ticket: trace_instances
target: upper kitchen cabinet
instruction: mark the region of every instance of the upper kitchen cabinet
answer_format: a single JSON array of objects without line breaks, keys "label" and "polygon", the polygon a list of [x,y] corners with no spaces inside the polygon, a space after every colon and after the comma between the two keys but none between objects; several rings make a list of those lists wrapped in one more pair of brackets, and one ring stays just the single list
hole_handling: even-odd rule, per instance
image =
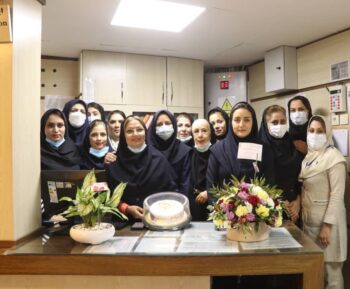
[{"label": "upper kitchen cabinet", "polygon": [[166,108],[166,57],[149,56],[133,54],[125,54],[126,64],[126,68],[124,92],[125,100],[127,104],[136,105],[155,106],[159,108]]},{"label": "upper kitchen cabinet", "polygon": [[103,104],[122,104],[125,102],[124,97],[125,75],[125,55],[121,53],[116,53],[97,51],[82,51],[81,56],[81,90],[85,98],[90,96],[87,95],[92,94],[96,102]]},{"label": "upper kitchen cabinet", "polygon": [[181,107],[203,107],[204,103],[203,82],[204,75],[203,68],[203,62],[198,60],[183,59],[179,58],[167,57],[167,104],[169,108],[174,106]]},{"label": "upper kitchen cabinet", "polygon": [[297,89],[298,88],[297,81],[297,67],[296,48],[288,46],[282,46],[275,49],[268,51],[265,55],[265,88],[266,92],[280,92]]}]

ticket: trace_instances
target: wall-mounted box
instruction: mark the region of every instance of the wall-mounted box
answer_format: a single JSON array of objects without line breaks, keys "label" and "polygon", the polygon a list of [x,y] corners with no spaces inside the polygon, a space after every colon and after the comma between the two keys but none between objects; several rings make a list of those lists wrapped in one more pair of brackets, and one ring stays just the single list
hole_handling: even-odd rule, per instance
[{"label": "wall-mounted box", "polygon": [[290,90],[294,90],[298,88],[297,77],[297,61],[296,48],[288,46],[281,46],[269,51],[265,55],[265,88],[266,92],[281,92]]}]

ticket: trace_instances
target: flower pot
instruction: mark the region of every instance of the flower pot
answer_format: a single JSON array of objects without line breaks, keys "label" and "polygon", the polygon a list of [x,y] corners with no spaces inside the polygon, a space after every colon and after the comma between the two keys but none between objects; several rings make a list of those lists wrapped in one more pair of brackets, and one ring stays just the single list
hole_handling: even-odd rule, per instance
[{"label": "flower pot", "polygon": [[227,239],[235,241],[246,242],[254,242],[266,240],[269,236],[269,232],[270,230],[269,226],[264,223],[265,222],[260,222],[259,225],[258,231],[255,230],[255,223],[249,223],[248,225],[251,229],[252,230],[243,231],[242,229],[238,229],[232,228],[227,229]]},{"label": "flower pot", "polygon": [[113,225],[108,223],[101,223],[97,224],[93,227],[84,227],[84,224],[80,224],[72,226],[70,230],[70,235],[72,239],[80,243],[93,244],[99,244],[113,237],[115,233],[115,229]]}]

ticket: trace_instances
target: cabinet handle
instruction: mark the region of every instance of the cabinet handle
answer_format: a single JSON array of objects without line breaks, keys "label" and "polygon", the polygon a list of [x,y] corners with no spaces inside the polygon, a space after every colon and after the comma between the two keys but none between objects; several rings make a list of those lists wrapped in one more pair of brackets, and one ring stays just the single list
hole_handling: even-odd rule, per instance
[{"label": "cabinet handle", "polygon": [[123,82],[121,82],[121,98],[123,102],[123,96],[124,92],[123,87]]},{"label": "cabinet handle", "polygon": [[281,70],[281,66],[279,66],[275,68],[278,70]]},{"label": "cabinet handle", "polygon": [[171,81],[171,104],[173,100],[173,84]]},{"label": "cabinet handle", "polygon": [[165,97],[164,88],[164,81],[162,84],[162,104],[164,104],[164,95]]}]

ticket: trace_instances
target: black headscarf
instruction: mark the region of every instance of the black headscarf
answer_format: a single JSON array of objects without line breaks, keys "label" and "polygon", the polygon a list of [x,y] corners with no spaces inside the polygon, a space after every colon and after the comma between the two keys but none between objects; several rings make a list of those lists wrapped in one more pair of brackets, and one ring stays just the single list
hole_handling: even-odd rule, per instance
[{"label": "black headscarf", "polygon": [[202,191],[206,190],[206,173],[208,164],[208,160],[210,155],[210,150],[208,149],[207,151],[203,152],[198,151],[197,149],[193,148],[191,162],[191,181],[193,188],[198,189],[196,190]]},{"label": "black headscarf", "polygon": [[266,114],[269,107],[264,110],[262,118],[259,134],[260,138],[264,144],[269,145],[272,150],[274,158],[275,168],[275,177],[276,185],[284,191],[284,198],[290,201],[295,200],[296,196],[300,191],[300,185],[298,182],[298,177],[301,167],[302,156],[300,154],[296,149],[288,132],[281,138],[276,138],[272,136],[269,132],[268,127],[266,120]]},{"label": "black headscarf", "polygon": [[94,108],[99,111],[99,112],[101,116],[101,120],[106,121],[106,117],[104,109],[101,105],[95,102],[92,102],[88,104],[87,107],[87,108],[91,107]]},{"label": "black headscarf", "polygon": [[[90,147],[91,147],[89,135],[90,135],[91,131],[96,124],[97,122],[105,125],[107,135],[108,135],[107,128],[105,122],[102,120],[94,120],[89,126],[87,130],[82,148],[82,153],[81,169],[83,169],[90,170],[94,168],[99,170],[103,170],[105,167],[104,160],[104,156],[100,158],[95,156],[95,155],[90,154]],[[106,146],[107,144],[108,146],[108,140],[107,142]]]},{"label": "black headscarf", "polygon": [[[182,159],[190,152],[191,148],[183,143],[177,139],[177,125],[176,120],[173,115],[173,114],[166,110],[160,110],[154,115],[148,134],[148,140],[149,144],[153,146],[164,154],[168,161],[173,165],[177,163]],[[159,137],[156,133],[156,124],[158,117],[162,114],[166,114],[170,119],[172,123],[174,129],[174,133],[168,140],[164,140]]]},{"label": "black headscarf", "polygon": [[[211,158],[215,158],[220,167],[219,168],[219,179],[215,180],[210,180],[207,185],[209,189],[213,184],[221,186],[224,180],[228,181],[231,177],[233,175],[240,179],[245,176],[246,181],[253,179],[255,175],[258,177],[264,176],[269,184],[274,184],[274,172],[273,167],[270,167],[272,159],[272,153],[270,148],[263,145],[262,161],[257,163],[260,171],[257,175],[256,175],[253,164],[254,160],[237,159],[238,149],[239,142],[247,142],[251,143],[262,144],[258,137],[258,129],[256,115],[254,109],[246,102],[238,102],[233,108],[230,115],[230,120],[228,129],[228,133],[225,139],[215,144],[211,149]],[[232,122],[233,113],[237,110],[242,108],[246,109],[251,112],[252,118],[252,129],[248,136],[244,138],[239,138],[233,133]]]},{"label": "black headscarf", "polygon": [[210,125],[212,133],[211,138],[211,142],[215,144],[216,140],[220,140],[226,137],[227,134],[229,130],[229,117],[227,113],[222,109],[219,107],[215,107],[208,112],[208,118],[207,118],[209,122],[210,123],[209,119],[211,114],[216,113],[220,113],[224,119],[226,124],[226,133],[221,136],[217,136],[215,135],[215,131],[211,123]]},{"label": "black headscarf", "polygon": [[[311,105],[309,101],[306,97],[299,95],[298,95],[289,100],[288,105],[289,126],[289,133],[293,141],[294,140],[302,140],[306,142],[307,133],[307,129],[308,123],[310,119],[312,116],[312,110]],[[295,100],[300,100],[308,110],[308,120],[305,124],[301,125],[296,125],[291,121],[290,114],[290,106],[292,101],[294,101]]]},{"label": "black headscarf", "polygon": [[[122,199],[125,202],[131,205],[137,205],[142,207],[144,199],[151,194],[164,191],[173,191],[177,188],[174,181],[175,175],[170,165],[162,153],[148,145],[141,153],[136,154],[130,151],[127,145],[125,135],[124,121],[121,128],[120,139],[119,145],[117,151],[117,161],[107,166],[107,170],[109,175],[110,186],[113,190],[120,182],[126,182],[128,183]],[[144,126],[146,134],[148,132]]]},{"label": "black headscarf", "polygon": [[[85,122],[81,127],[77,128],[73,127],[68,121],[69,134],[70,138],[74,141],[77,146],[81,146],[83,143],[85,138],[86,132],[87,129],[89,125],[87,115]],[[78,103],[83,105],[87,114],[87,108],[86,103],[82,100],[78,99],[74,99],[69,101],[64,105],[63,112],[66,117],[67,120],[69,120],[69,114],[71,109],[74,105]]]},{"label": "black headscarf", "polygon": [[[190,121],[191,127],[193,123],[193,119],[192,117],[189,113],[183,112],[182,112],[178,114],[177,113],[176,120],[178,123],[178,118],[182,117],[186,118]],[[191,138],[189,140],[185,141],[183,141],[179,139],[181,142],[185,144],[191,148],[195,147],[194,146],[194,142],[193,138],[192,131],[190,132]]]},{"label": "black headscarf", "polygon": [[[80,156],[76,146],[73,141],[69,138],[68,133],[68,126],[67,121],[64,115],[60,110],[56,109],[50,109],[44,113],[41,119],[41,131],[40,135],[41,147],[41,170],[79,170]],[[45,126],[51,114],[55,114],[60,116],[63,120],[65,125],[65,142],[57,148],[50,145],[46,140],[45,130]]]}]

